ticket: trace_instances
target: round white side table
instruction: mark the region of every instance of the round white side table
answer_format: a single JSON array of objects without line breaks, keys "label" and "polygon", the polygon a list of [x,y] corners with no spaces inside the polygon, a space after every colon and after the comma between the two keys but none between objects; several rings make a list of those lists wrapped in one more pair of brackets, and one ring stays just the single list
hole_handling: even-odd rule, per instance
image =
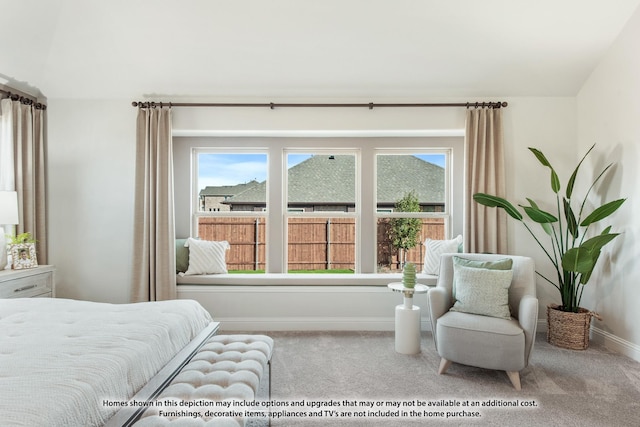
[{"label": "round white side table", "polygon": [[397,305],[395,309],[395,348],[396,352],[404,354],[415,354],[420,352],[421,328],[421,310],[419,306],[413,305],[413,294],[427,293],[430,287],[420,284],[416,284],[414,288],[405,288],[402,282],[388,283],[388,287],[395,292],[401,292],[404,297],[403,304]]}]

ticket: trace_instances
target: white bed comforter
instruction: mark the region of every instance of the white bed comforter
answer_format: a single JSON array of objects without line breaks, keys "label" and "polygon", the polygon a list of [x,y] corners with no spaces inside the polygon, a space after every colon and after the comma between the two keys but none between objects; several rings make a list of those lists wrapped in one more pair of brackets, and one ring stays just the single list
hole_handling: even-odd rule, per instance
[{"label": "white bed comforter", "polygon": [[212,321],[210,315],[196,301],[184,300],[128,304],[111,304],[61,299],[34,298],[30,299],[0,299],[0,426],[65,426],[101,426],[120,408],[106,405],[104,401],[126,401],[142,387],[181,349]]}]

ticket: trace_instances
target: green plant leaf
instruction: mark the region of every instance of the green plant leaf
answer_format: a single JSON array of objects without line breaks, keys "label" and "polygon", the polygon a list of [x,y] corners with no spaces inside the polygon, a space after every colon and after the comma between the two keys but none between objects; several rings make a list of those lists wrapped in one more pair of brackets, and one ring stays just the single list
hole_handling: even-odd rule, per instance
[{"label": "green plant leaf", "polygon": [[[604,245],[609,242],[602,244],[602,240],[600,243],[601,244],[600,248],[595,252],[592,248],[593,263],[593,267],[587,272],[580,275],[580,282],[582,285],[586,285],[590,279],[593,271],[601,254],[601,250]],[[608,235],[611,228],[610,226],[603,231],[602,235]],[[613,237],[617,236],[616,233]]]},{"label": "green plant leaf", "polygon": [[557,194],[561,187],[560,181],[557,174],[544,154],[539,150],[535,148],[529,147],[529,149],[536,157],[542,165],[548,167],[551,172],[551,187],[553,192]]},{"label": "green plant leaf", "polygon": [[582,217],[582,213],[583,211],[589,195],[592,190],[596,185],[598,182],[607,172],[613,165],[612,163],[608,165],[607,165],[596,178],[591,185],[589,189],[588,189],[582,202],[579,214],[579,217]]},{"label": "green plant leaf", "polygon": [[579,247],[570,249],[562,256],[562,267],[566,270],[590,275],[600,254],[602,248],[620,234],[616,233],[609,233],[607,234],[601,234],[585,241]]},{"label": "green plant leaf", "polygon": [[601,220],[607,217],[617,210],[624,202],[627,199],[619,199],[607,203],[601,206],[596,209],[583,220],[580,225],[583,226],[587,226],[591,224]]},{"label": "green plant leaf", "polygon": [[593,270],[594,265],[593,262],[593,258],[590,252],[583,248],[579,247],[570,249],[562,256],[562,268],[567,271],[582,273],[587,273]]},{"label": "green plant leaf", "polygon": [[581,244],[579,248],[582,248],[590,252],[599,252],[604,246],[610,242],[620,234],[618,233],[609,233],[605,234],[601,234],[587,240]]},{"label": "green plant leaf", "polygon": [[591,276],[601,252],[597,252],[594,257],[593,260],[593,268],[587,272],[580,275],[580,284],[585,285],[587,284],[591,277]]},{"label": "green plant leaf", "polygon": [[557,174],[556,174],[555,170],[551,169],[551,186],[554,193],[558,193],[560,190],[561,186],[560,181]]},{"label": "green plant leaf", "polygon": [[32,236],[30,232],[26,232],[13,236],[6,235],[10,238],[9,239],[11,244],[16,244],[35,243],[37,242]]},{"label": "green plant leaf", "polygon": [[[592,269],[587,272],[580,275],[580,283],[583,285],[587,284],[590,278],[600,256],[602,247],[609,242],[604,240],[599,242],[601,246],[598,250],[594,252],[594,247],[591,249],[593,257],[593,265]],[[613,237],[608,241],[612,240],[612,239],[619,234],[615,234],[615,235],[609,233],[611,226],[607,226],[600,235],[613,235]]]},{"label": "green plant leaf", "polygon": [[573,211],[567,198],[563,198],[564,208],[564,212],[568,230],[573,237],[573,238],[577,238],[579,234],[579,231],[576,218]]},{"label": "green plant leaf", "polygon": [[529,202],[531,206],[537,209],[540,209],[538,205],[534,200],[530,198],[526,198],[528,202]]},{"label": "green plant leaf", "polygon": [[[539,224],[541,225],[541,226],[547,235],[551,236],[553,232],[551,225],[548,223],[544,222]],[[539,207],[535,201],[529,198],[527,198],[531,206],[537,209],[539,209]]]},{"label": "green plant leaf", "polygon": [[496,207],[504,209],[508,215],[517,220],[522,221],[523,217],[522,215],[511,203],[504,199],[496,196],[489,195],[485,193],[477,193],[473,195],[473,200],[482,205],[489,207]]},{"label": "green plant leaf", "polygon": [[551,214],[536,207],[530,206],[526,206],[520,205],[524,210],[527,215],[535,222],[542,224],[546,223],[547,224],[554,223],[558,221],[557,217]]},{"label": "green plant leaf", "polygon": [[578,171],[581,165],[587,156],[593,149],[596,145],[594,143],[577,165],[568,182],[566,192],[566,197],[567,199],[571,199],[571,197],[575,183]]},{"label": "green plant leaf", "polygon": [[543,166],[550,167],[551,169],[551,165],[544,154],[539,150],[535,148],[531,147],[527,147],[536,157]]}]

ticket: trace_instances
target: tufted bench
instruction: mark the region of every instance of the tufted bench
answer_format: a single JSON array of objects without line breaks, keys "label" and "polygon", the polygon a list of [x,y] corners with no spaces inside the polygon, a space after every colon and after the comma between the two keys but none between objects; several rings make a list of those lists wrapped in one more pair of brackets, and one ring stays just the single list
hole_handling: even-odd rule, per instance
[{"label": "tufted bench", "polygon": [[[161,404],[147,409],[135,426],[139,427],[152,426],[163,426],[236,427],[245,425],[245,418],[241,416],[207,416],[205,412],[230,413],[241,413],[243,408],[221,405],[235,401],[255,401],[264,373],[268,375],[268,396],[271,396],[271,358],[274,344],[273,339],[265,335],[237,335],[215,335],[204,344],[155,401]],[[180,412],[183,416],[166,415],[172,412]],[[247,410],[256,410],[252,406]]]}]

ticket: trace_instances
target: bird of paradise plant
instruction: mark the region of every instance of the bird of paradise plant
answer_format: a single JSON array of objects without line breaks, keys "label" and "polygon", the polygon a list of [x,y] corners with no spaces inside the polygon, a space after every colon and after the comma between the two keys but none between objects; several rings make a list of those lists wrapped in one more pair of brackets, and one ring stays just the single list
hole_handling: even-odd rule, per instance
[{"label": "bird of paradise plant", "polygon": [[626,199],[618,199],[604,204],[596,208],[584,217],[587,198],[596,184],[612,166],[612,163],[605,167],[590,186],[580,204],[577,218],[572,203],[573,190],[580,166],[595,146],[595,143],[581,159],[567,183],[564,196],[560,196],[561,184],[556,172],[546,157],[539,149],[528,147],[542,165],[550,169],[551,177],[551,188],[556,197],[556,215],[542,210],[534,200],[527,198],[529,206],[519,205],[532,222],[538,223],[550,238],[550,250],[541,242],[524,220],[524,216],[515,206],[503,198],[483,193],[474,194],[473,199],[483,206],[502,208],[511,217],[521,222],[542,249],[555,268],[557,275],[557,283],[537,272],[540,277],[557,288],[561,295],[562,303],[560,310],[570,312],[578,312],[583,291],[591,276],[601,253],[602,248],[620,234],[611,232],[611,226],[606,227],[600,234],[586,239],[590,226],[608,217],[618,209]]}]

